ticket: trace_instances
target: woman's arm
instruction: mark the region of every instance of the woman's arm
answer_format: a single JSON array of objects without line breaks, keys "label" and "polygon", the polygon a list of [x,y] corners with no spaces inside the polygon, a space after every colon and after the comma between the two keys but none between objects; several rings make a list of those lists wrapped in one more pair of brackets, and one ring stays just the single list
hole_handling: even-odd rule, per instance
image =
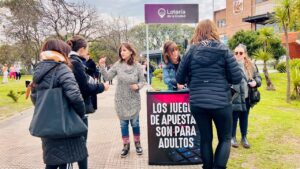
[{"label": "woman's arm", "polygon": [[110,71],[105,70],[105,67],[100,65],[100,72],[102,75],[104,79],[104,80],[109,81],[113,79],[117,74],[117,66],[119,65],[118,63],[120,62],[116,62],[111,68],[111,69],[108,70]]}]

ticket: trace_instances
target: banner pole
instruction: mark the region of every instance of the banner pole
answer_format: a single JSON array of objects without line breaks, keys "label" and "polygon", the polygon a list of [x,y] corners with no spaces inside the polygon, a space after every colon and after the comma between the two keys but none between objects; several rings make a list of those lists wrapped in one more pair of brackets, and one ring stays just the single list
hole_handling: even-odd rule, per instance
[{"label": "banner pole", "polygon": [[146,37],[147,51],[147,83],[150,84],[150,75],[149,77],[150,73],[149,68],[150,68],[149,63],[150,65],[149,52],[149,31],[148,24],[146,24]]}]

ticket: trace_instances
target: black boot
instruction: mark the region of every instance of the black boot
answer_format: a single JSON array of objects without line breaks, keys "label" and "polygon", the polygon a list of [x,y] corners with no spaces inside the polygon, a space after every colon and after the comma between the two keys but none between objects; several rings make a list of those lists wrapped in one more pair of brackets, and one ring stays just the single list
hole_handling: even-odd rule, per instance
[{"label": "black boot", "polygon": [[246,149],[250,148],[250,145],[246,137],[247,136],[243,136],[241,140],[241,142],[244,148],[248,148]]},{"label": "black boot", "polygon": [[121,153],[121,157],[124,158],[129,154],[130,146],[130,145],[128,142],[126,145],[125,143]]},{"label": "black boot", "polygon": [[142,155],[143,154],[143,150],[141,146],[140,141],[136,142],[135,143],[136,151],[137,155]]},{"label": "black boot", "polygon": [[236,137],[232,137],[231,142],[231,146],[235,148],[238,148],[239,146],[238,141],[237,143]]}]

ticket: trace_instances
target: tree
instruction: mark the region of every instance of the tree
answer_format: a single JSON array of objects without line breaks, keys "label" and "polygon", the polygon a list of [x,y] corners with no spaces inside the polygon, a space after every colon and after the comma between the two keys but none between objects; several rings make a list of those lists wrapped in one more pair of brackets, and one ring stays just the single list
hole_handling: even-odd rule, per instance
[{"label": "tree", "polygon": [[259,51],[255,53],[256,58],[260,59],[264,61],[264,67],[263,71],[267,82],[267,90],[275,90],[275,88],[269,76],[267,67],[266,65],[269,60],[275,56],[269,51],[272,51],[271,44],[275,42],[276,40],[276,38],[274,33],[274,29],[270,27],[265,27],[259,30],[258,42],[264,45],[263,46],[263,47],[258,50]]},{"label": "tree", "polygon": [[261,45],[262,44],[257,41],[259,34],[258,32],[254,31],[247,31],[241,30],[234,34],[234,36],[230,39],[228,43],[231,50],[234,50],[239,44],[243,44],[247,46],[247,50],[249,57],[252,57],[253,53],[260,48]]},{"label": "tree", "polygon": [[113,50],[108,46],[110,45],[106,43],[105,40],[101,40],[97,41],[90,43],[89,47],[89,51],[91,58],[93,58],[96,63],[102,57],[107,57],[107,64],[112,64],[118,60],[118,52],[114,50]]},{"label": "tree", "polygon": [[294,10],[295,5],[293,0],[281,0],[281,1],[275,9],[275,13],[274,18],[275,22],[283,29],[285,38],[285,45],[287,54],[286,55],[286,64],[287,82],[286,101],[288,103],[290,103],[291,99],[291,86],[290,67],[290,62],[289,43],[288,45],[289,40],[288,36],[288,32],[292,27],[292,26],[295,21],[295,17],[294,19],[295,12],[294,14],[295,8]]},{"label": "tree", "polygon": [[[18,54],[22,57],[23,61],[32,65],[36,64],[38,59],[41,43],[41,41],[46,33],[44,29],[38,28],[41,26],[40,21],[42,17],[42,13],[39,9],[41,4],[37,1],[33,0],[3,0],[1,6],[1,8],[7,9],[5,14],[1,13],[5,18],[6,23],[5,24],[4,30],[9,43],[15,43],[20,49]],[[35,62],[31,62],[33,58],[35,58]]]},{"label": "tree", "polygon": [[273,59],[273,56],[271,52],[267,51],[266,51],[262,48],[258,49],[256,52],[255,51],[253,55],[255,58],[256,59],[262,60],[264,63],[263,72],[266,80],[267,86],[267,90],[275,90],[275,87],[274,87],[272,82],[269,76],[268,70],[267,67],[267,61],[271,59],[272,57]]},{"label": "tree", "polygon": [[[171,40],[175,42],[180,46],[184,46],[183,45],[185,39],[190,39],[193,33],[194,29],[195,28],[186,25],[176,24],[167,24],[169,25],[161,24],[158,24],[154,25],[149,25],[149,49],[152,50],[159,49],[162,47],[166,40]],[[135,42],[137,48],[142,51],[147,49],[146,48],[146,25],[144,24],[140,24],[129,30],[130,38],[129,36],[130,41]]]},{"label": "tree", "polygon": [[80,35],[84,37],[89,40],[94,40],[101,36],[101,28],[103,31],[103,21],[99,19],[96,9],[89,6],[84,1],[76,3],[69,3],[64,0],[40,0],[41,4],[44,4],[41,6],[41,10],[43,13],[43,18],[41,21],[44,25],[48,25],[45,28],[55,36],[63,40],[67,40],[68,36]]}]

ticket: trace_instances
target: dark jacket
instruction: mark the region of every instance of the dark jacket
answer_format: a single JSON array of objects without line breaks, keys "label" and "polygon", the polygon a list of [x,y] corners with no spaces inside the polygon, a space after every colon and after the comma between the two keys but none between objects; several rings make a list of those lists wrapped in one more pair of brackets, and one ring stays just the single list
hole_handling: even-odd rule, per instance
[{"label": "dark jacket", "polygon": [[[97,70],[95,62],[91,59],[90,59],[85,62],[85,63],[87,70],[86,68],[86,72],[89,76],[95,78],[93,79],[97,79],[99,75],[98,72],[98,70]],[[91,102],[93,106],[93,107],[96,111],[97,107],[97,95],[96,93],[92,95],[91,96]]]},{"label": "dark jacket", "polygon": [[[254,64],[253,65],[253,69],[254,71],[253,76],[253,80],[255,80],[257,84],[254,88],[256,88],[256,89],[260,87],[262,82],[262,79],[259,73],[257,66]],[[258,103],[256,102],[254,102],[250,99],[248,99],[250,107],[251,106],[252,107],[256,104]],[[248,84],[249,89],[248,92],[249,92],[248,96],[250,96],[251,89],[249,88],[251,88]]]},{"label": "dark jacket", "polygon": [[94,78],[95,78],[99,77],[97,75],[97,70],[95,62],[91,59],[87,60],[85,64],[87,69],[86,71],[88,75],[89,75]]},{"label": "dark jacket", "polygon": [[231,104],[231,97],[230,84],[237,84],[242,80],[241,71],[235,59],[227,47],[223,44],[216,41],[210,41],[206,47],[204,44],[192,45],[188,52],[184,56],[180,64],[177,72],[176,79],[179,84],[186,84],[186,76],[188,76],[188,82],[190,90],[190,105],[201,108],[213,109],[222,108],[226,106]]},{"label": "dark jacket", "polygon": [[[233,87],[237,92],[238,93],[236,98],[234,99],[232,103],[233,105],[233,111],[243,111],[243,112],[247,111],[246,105],[246,101],[248,101],[250,106],[253,106],[251,100],[247,99],[246,98],[246,92],[248,91],[247,97],[248,99],[251,91],[250,90],[251,87],[248,84],[249,81],[244,73],[242,73],[242,79],[240,83],[235,85],[233,85]],[[257,84],[255,88],[257,88],[261,86],[261,78],[258,71],[257,67],[254,64],[253,66],[253,70],[254,70],[252,79],[255,80]],[[245,89],[245,87],[246,85],[248,89]]]},{"label": "dark jacket", "polygon": [[[31,98],[34,104],[37,98],[36,91],[50,88],[51,77],[53,76],[54,72],[56,76],[56,81],[54,82],[53,87],[62,87],[64,93],[71,105],[79,116],[83,117],[85,112],[85,108],[83,100],[78,86],[74,76],[70,68],[65,64],[52,61],[42,61],[35,67],[33,78],[33,82],[37,85],[32,90]],[[55,139],[48,139],[42,138],[42,142],[43,154],[44,163],[50,165],[56,165],[74,162],[82,160],[88,156],[86,145],[83,137],[73,137],[75,138]],[[57,65],[56,73],[54,70],[48,71]]]},{"label": "dark jacket", "polygon": [[246,89],[245,88],[245,84],[247,87],[247,81],[245,80],[246,78],[243,74],[242,76],[243,78],[239,84],[236,84],[231,87],[237,92],[237,96],[236,97],[232,102],[232,110],[234,111],[238,111],[243,112],[247,111],[245,97],[245,93]]},{"label": "dark jacket", "polygon": [[[70,57],[71,62],[73,67],[73,72],[76,80],[78,84],[82,95],[86,105],[92,104],[91,100],[91,96],[96,94],[101,93],[104,91],[104,85],[101,83],[99,83],[94,79],[86,73],[87,67],[83,64],[84,58],[79,57],[78,55],[72,54]],[[85,112],[88,113],[90,112]]]},{"label": "dark jacket", "polygon": [[163,64],[163,77],[164,83],[168,86],[168,90],[175,90],[177,87],[176,75],[176,71],[177,71],[174,64],[171,63],[171,61],[169,61],[168,64]]}]

